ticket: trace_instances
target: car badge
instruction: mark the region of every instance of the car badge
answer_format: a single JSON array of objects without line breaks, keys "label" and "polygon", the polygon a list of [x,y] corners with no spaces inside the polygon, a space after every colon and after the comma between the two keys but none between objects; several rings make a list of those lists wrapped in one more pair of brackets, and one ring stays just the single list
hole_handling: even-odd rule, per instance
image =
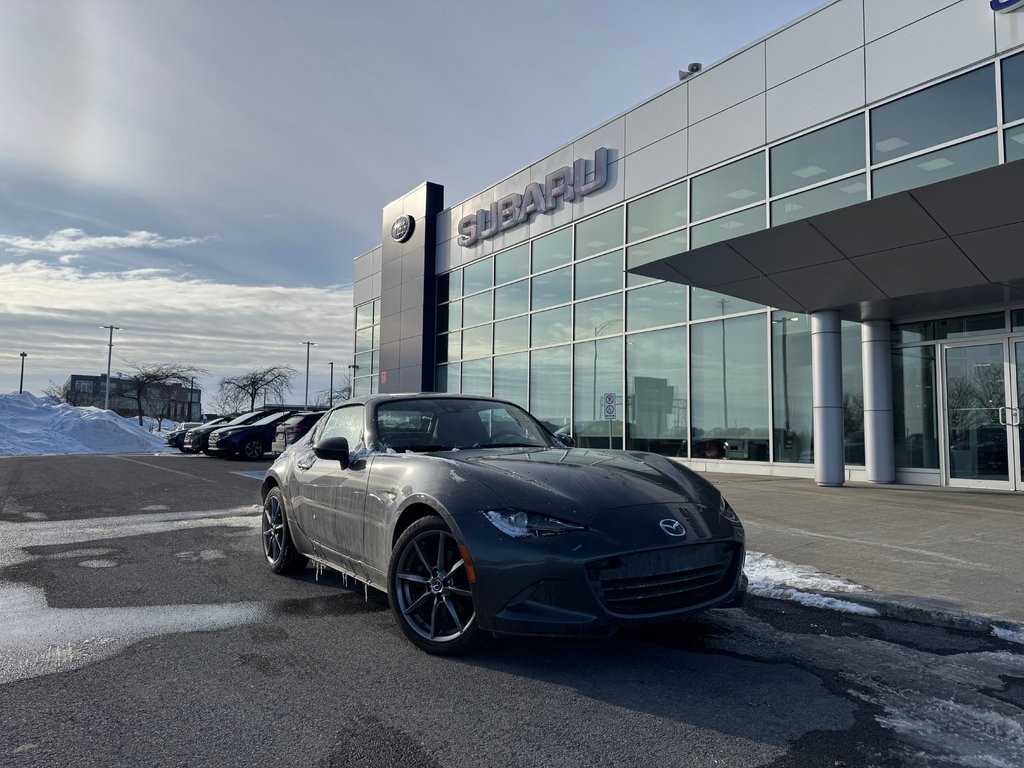
[{"label": "car badge", "polygon": [[686,529],[681,523],[676,520],[670,519],[662,519],[659,524],[661,528],[667,535],[675,537],[681,537],[686,536]]}]

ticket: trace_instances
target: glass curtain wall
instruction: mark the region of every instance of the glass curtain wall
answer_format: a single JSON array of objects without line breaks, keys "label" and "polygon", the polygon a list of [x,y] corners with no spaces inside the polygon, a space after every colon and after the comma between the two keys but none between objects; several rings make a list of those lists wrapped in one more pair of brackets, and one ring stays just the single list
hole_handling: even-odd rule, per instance
[{"label": "glass curtain wall", "polygon": [[685,326],[629,335],[626,346],[627,395],[626,408],[627,447],[632,450],[649,451],[666,455],[684,457],[688,455],[688,428],[687,335]]}]

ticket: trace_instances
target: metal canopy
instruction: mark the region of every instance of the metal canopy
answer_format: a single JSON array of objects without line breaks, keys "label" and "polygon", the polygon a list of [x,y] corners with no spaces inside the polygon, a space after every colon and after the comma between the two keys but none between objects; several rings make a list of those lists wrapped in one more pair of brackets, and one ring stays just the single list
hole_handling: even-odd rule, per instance
[{"label": "metal canopy", "polygon": [[695,286],[792,311],[839,310],[844,318],[858,321],[966,311],[1024,301],[1024,204],[1016,194],[1024,189],[1024,161],[1017,161],[812,217],[674,255],[628,269],[632,273]]}]

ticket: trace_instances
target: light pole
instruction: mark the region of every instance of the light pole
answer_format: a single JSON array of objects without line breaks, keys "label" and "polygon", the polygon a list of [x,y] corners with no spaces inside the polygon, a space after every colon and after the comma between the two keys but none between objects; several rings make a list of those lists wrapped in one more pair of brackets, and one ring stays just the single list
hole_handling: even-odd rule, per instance
[{"label": "light pole", "polygon": [[23,393],[24,368],[25,364],[25,359],[27,356],[26,352],[22,351],[20,354],[21,360],[21,372],[19,386],[19,394]]},{"label": "light pole", "polygon": [[355,381],[356,373],[360,368],[360,366],[354,363],[347,366],[350,372],[349,375],[349,397],[355,397]]},{"label": "light pole", "polygon": [[329,408],[333,408],[333,390],[334,368],[334,361],[329,362],[330,370],[329,397]]},{"label": "light pole", "polygon": [[189,397],[188,415],[187,419],[189,422],[193,421],[193,411],[194,389],[194,376],[190,378]]},{"label": "light pole", "polygon": [[109,329],[108,354],[108,360],[105,397],[104,410],[109,410],[110,378],[111,370],[112,342],[113,330],[123,330],[123,328],[113,325],[108,326],[98,326],[101,328]]},{"label": "light pole", "polygon": [[310,346],[319,346],[316,342],[309,341],[300,342],[306,346],[306,364],[305,387],[305,392],[304,407],[308,408],[309,373],[310,355]]}]

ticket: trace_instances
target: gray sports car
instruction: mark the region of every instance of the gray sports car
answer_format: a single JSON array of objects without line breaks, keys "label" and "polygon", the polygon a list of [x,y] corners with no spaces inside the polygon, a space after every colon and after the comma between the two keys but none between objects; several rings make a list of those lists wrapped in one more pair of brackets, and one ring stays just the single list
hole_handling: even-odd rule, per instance
[{"label": "gray sports car", "polygon": [[741,603],[745,593],[743,528],[734,511],[711,484],[683,466],[653,453],[569,448],[528,413],[511,403],[469,395],[373,395],[352,400],[330,411],[304,439],[282,454],[268,471],[262,486],[264,555],[274,573],[294,572],[312,562],[341,571],[387,593],[398,625],[412,643],[431,654],[465,652],[489,634],[576,635],[611,633],[616,627],[672,621],[696,611]]}]

